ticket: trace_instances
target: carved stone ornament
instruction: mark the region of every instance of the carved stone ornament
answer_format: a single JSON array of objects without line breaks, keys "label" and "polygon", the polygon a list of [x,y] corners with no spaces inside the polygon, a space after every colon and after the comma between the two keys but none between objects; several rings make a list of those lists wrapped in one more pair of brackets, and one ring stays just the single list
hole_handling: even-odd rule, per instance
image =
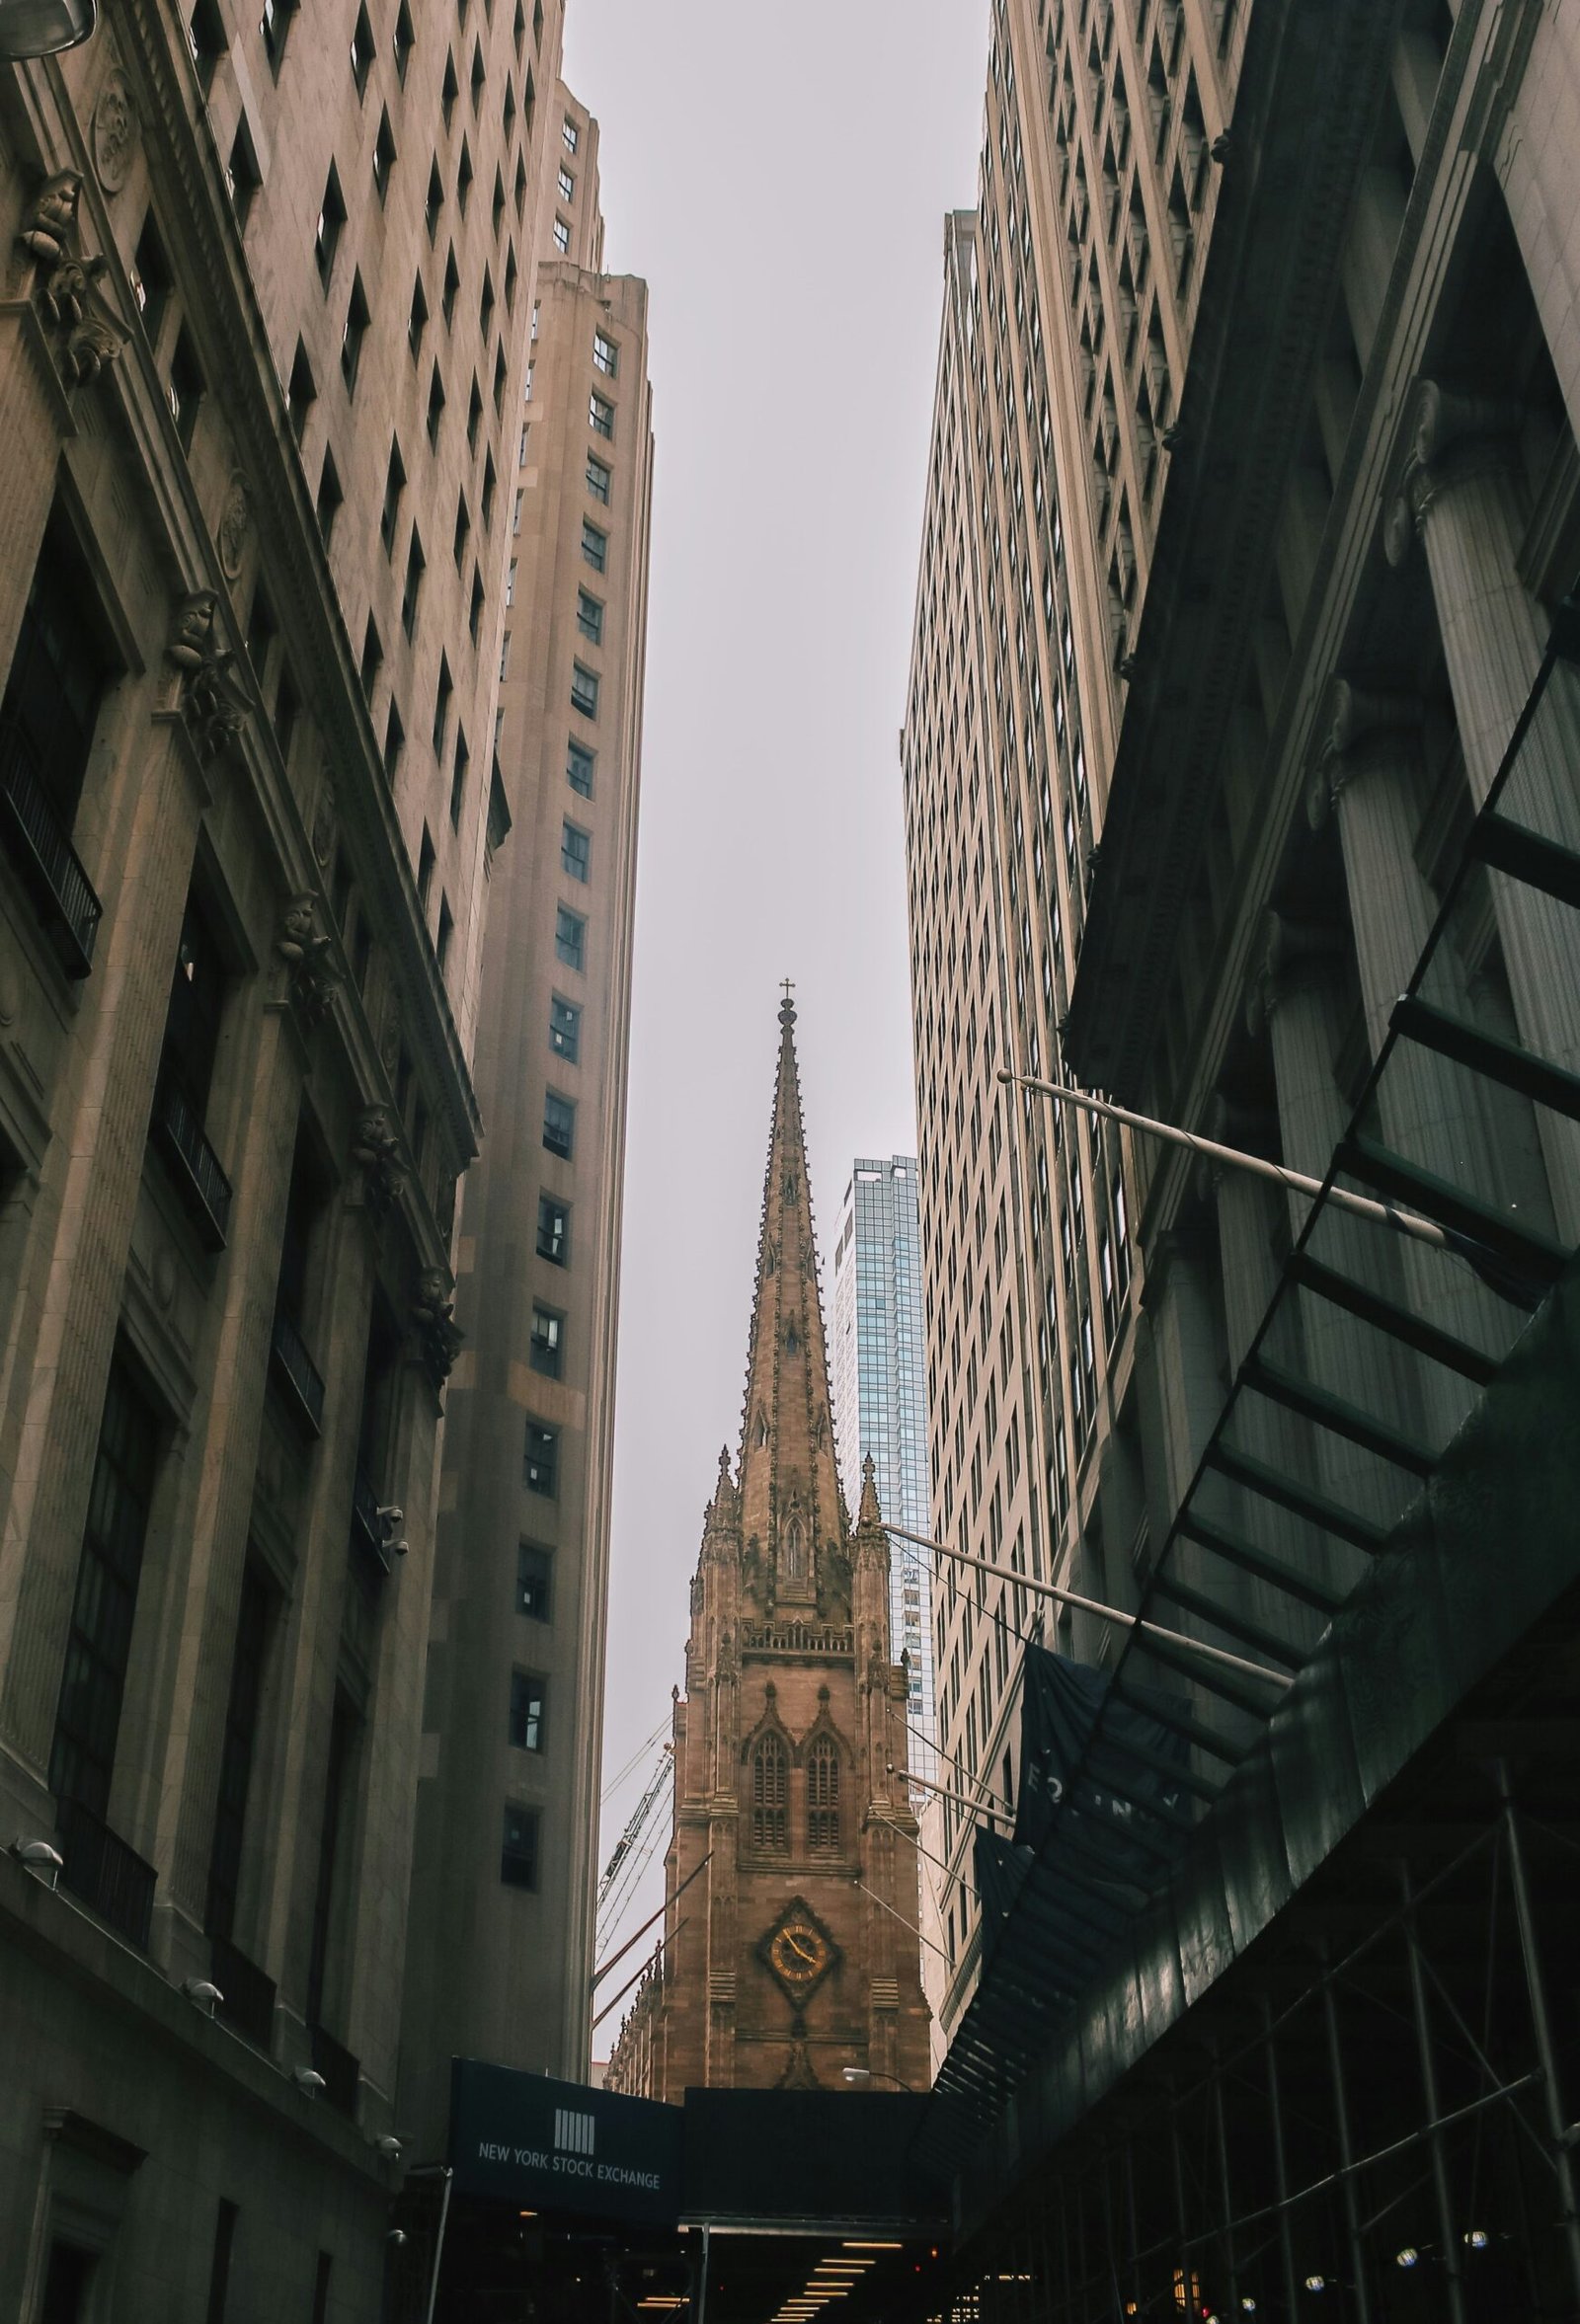
[{"label": "carved stone ornament", "polygon": [[178,670],[179,707],[202,764],[211,764],[226,751],[245,724],[249,703],[234,672],[235,653],[219,644],[216,591],[205,589],[185,594],[177,603],[166,653],[168,661]]},{"label": "carved stone ornament", "polygon": [[321,1019],[342,976],[335,957],[333,936],[315,929],[318,899],[310,891],[293,896],[287,904],[275,940],[275,952],[284,970],[285,995],[301,1020],[310,1027]]},{"label": "carved stone ornament", "polygon": [[17,239],[36,269],[34,296],[53,340],[56,364],[66,387],[93,383],[121,350],[126,337],[110,313],[95,285],[108,265],[101,255],[84,256],[78,247],[78,216],[82,180],[78,172],[64,171],[47,178],[35,196]]},{"label": "carved stone ornament", "polygon": [[427,1369],[437,1385],[447,1378],[464,1335],[453,1319],[453,1302],[445,1270],[433,1268],[422,1271],[412,1299],[411,1320]]},{"label": "carved stone ornament", "polygon": [[382,1215],[403,1190],[406,1176],[400,1161],[400,1136],[388,1108],[376,1105],[364,1109],[358,1116],[353,1135],[351,1157],[361,1173],[364,1199],[375,1215]]},{"label": "carved stone ornament", "polygon": [[246,481],[240,471],[231,475],[216,530],[216,541],[222,568],[228,579],[234,581],[240,574],[251,521],[251,503]]},{"label": "carved stone ornament", "polygon": [[113,66],[107,74],[95,107],[92,125],[93,158],[100,183],[107,194],[118,193],[125,184],[137,146],[140,130],[137,109],[125,76],[118,66]]}]

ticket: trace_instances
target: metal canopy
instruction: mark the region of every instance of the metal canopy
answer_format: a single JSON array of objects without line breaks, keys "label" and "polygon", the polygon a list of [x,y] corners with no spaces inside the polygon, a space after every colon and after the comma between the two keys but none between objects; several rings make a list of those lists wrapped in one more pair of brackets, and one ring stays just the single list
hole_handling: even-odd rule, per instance
[{"label": "metal canopy", "polygon": [[[1528,910],[1533,891],[1560,906],[1562,938],[1580,963],[1580,856],[1545,817],[1543,771],[1569,762],[1568,736],[1580,731],[1580,678],[1569,653],[1576,623],[1566,605],[1495,782],[1467,833],[1441,910],[1342,1140],[1142,1593],[1138,1611],[1214,1644],[1244,1644],[1300,1674],[1360,1582],[1397,1553],[1400,1523],[1572,1255],[1573,1242],[1544,1211],[1539,1154],[1574,1155],[1580,1080],[1565,1064],[1468,1019],[1464,964],[1504,906]],[[917,2140],[926,2157],[954,2168],[972,2159],[1057,2030],[1066,2042],[1095,1979],[1124,1960],[1142,1914],[1180,1882],[1223,1881],[1214,1865],[1278,1837],[1245,1829],[1245,1782],[1237,1783],[1226,1821],[1217,1798],[1262,1741],[1279,1701],[1131,1629],[1115,1636],[1113,1678],[1066,1801],[993,1926],[984,1918],[980,1979],[941,2068]],[[1106,1881],[1072,1829],[1097,1789],[1155,1791],[1155,1780],[1113,1734],[1127,1704],[1152,1705],[1160,1676],[1176,1702],[1158,1714],[1191,1744],[1190,1776],[1168,1817],[1146,1817],[1145,1875],[1126,1888]],[[1363,1801],[1357,1784],[1335,1767],[1306,1801],[1311,1832],[1249,1876],[1275,1905],[1311,1865]],[[1468,1117],[1493,1124],[1493,1136],[1463,1139],[1445,1177],[1441,1129],[1427,1152],[1387,1143],[1382,1123],[1410,1123],[1423,1061]],[[1456,1248],[1400,1247],[1385,1231],[1360,1223],[1327,1199],[1336,1187],[1402,1201],[1458,1237]],[[1332,1656],[1283,1698],[1279,1728],[1309,1732],[1313,1685],[1335,1686]],[[1135,1976],[1181,1974],[1139,1961]],[[1082,2015],[1078,2040],[1104,2041]],[[1401,1698],[1418,1674],[1400,1671]]]}]

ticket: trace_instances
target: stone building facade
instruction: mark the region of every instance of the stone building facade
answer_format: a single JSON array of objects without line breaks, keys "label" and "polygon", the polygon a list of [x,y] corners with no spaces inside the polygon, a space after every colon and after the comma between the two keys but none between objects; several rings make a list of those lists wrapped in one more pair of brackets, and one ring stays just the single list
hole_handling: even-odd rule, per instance
[{"label": "stone building facade", "polygon": [[[1433,920],[1466,818],[1509,743],[1552,614],[1576,568],[1573,263],[1576,51],[1564,11],[1415,0],[1342,8],[1289,0],[1001,0],[993,14],[979,207],[946,227],[946,303],[905,754],[937,1532],[1012,1570],[985,1593],[939,1586],[939,1734],[961,1791],[1003,1797],[1016,1722],[1014,1660],[1036,1617],[1013,1584],[1021,1520],[1030,1570],[1120,1608],[1134,1605],[1267,1304],[1302,1211],[1233,1171],[1215,1174],[992,1080],[996,1069],[1081,1083],[1321,1177]],[[1565,940],[1533,899],[1507,893],[1463,943],[1463,1002],[1477,1019],[1567,1056]],[[1574,1166],[1562,1138],[1524,1120],[1482,1121],[1447,1068],[1390,1129],[1421,1165],[1453,1178],[1469,1152],[1504,1151],[1507,1200],[1563,1227]],[[969,1810],[947,1810],[941,1847],[956,1877],[938,1898],[955,1975],[937,2006],[945,2039],[977,1974]],[[1080,1613],[1046,1634],[1089,1662],[1110,1656],[1109,1627]],[[1410,1266],[1384,1251],[1384,1289],[1409,1307]],[[1018,1431],[1026,1480],[996,1512]],[[987,1358],[1000,1314],[1009,1334],[990,1393]],[[1267,1427],[1285,1452],[1301,1431],[1288,1414]]]},{"label": "stone building facade", "polygon": [[663,1945],[611,2051],[605,2086],[678,2102],[687,2086],[841,2088],[844,2068],[864,2069],[877,2085],[926,2086],[929,2047],[914,1926],[916,1829],[907,1787],[906,1676],[889,1653],[889,1553],[869,1463],[853,1528],[839,1487],[790,1000],[780,1010],[780,1040],[739,1461],[723,1453],[692,1585],[685,1691],[674,1712],[674,1826],[667,1858]]},{"label": "stone building facade", "polygon": [[480,1136],[472,1077],[488,868],[511,812],[493,750],[513,467],[528,351],[540,181],[558,124],[559,5],[465,7],[442,19],[398,0],[115,8],[86,46],[0,77],[0,1793],[14,1849],[0,1860],[0,2314],[25,2318],[243,2312],[349,2318],[377,2312],[392,2186],[400,2011],[443,1390],[455,1347],[450,1260],[455,1185]]},{"label": "stone building facade", "polygon": [[465,1189],[457,1249],[457,1316],[467,1335],[448,1392],[412,1902],[402,2117],[428,2153],[441,2150],[451,2055],[477,2056],[582,2081],[589,2068],[625,1106],[653,446],[644,283],[602,273],[596,123],[563,87],[556,94],[552,190],[545,210],[525,401],[513,470],[498,753],[514,816],[511,842],[495,865],[475,1070],[488,1135]]}]

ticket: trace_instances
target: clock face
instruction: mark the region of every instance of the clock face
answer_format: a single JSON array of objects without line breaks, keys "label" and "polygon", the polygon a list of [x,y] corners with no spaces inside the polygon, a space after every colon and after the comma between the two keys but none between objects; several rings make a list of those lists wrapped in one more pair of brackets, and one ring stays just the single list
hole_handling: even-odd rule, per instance
[{"label": "clock face", "polygon": [[785,1923],[776,1932],[770,1944],[770,1962],[782,1980],[792,1988],[805,1989],[817,1980],[829,1966],[830,1958],[828,1943],[821,1932],[804,1919],[796,1918]]},{"label": "clock face", "polygon": [[798,2010],[839,1961],[838,1949],[817,1915],[803,1899],[795,1898],[786,1906],[758,1945],[758,1955]]}]

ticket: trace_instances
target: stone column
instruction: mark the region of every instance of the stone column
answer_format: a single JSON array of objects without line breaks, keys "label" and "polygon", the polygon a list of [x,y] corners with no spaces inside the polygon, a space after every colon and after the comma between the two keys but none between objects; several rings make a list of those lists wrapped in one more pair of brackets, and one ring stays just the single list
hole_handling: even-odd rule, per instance
[{"label": "stone column", "polygon": [[76,434],[69,404],[54,366],[37,309],[29,300],[0,302],[0,440],[8,447],[6,491],[0,497],[0,672],[9,669],[54,493],[60,446]]},{"label": "stone column", "polygon": [[1580,254],[1575,231],[1573,158],[1580,145],[1580,23],[1571,7],[1557,5],[1510,13],[1496,38],[1503,50],[1529,33],[1529,45],[1504,65],[1484,146],[1498,176],[1572,427],[1580,431],[1580,332],[1577,328],[1577,298],[1580,294]]},{"label": "stone column", "polygon": [[[1385,545],[1390,563],[1402,565],[1415,530],[1424,544],[1472,802],[1479,809],[1507,750],[1545,646],[1545,623],[1518,577],[1516,557],[1525,526],[1511,462],[1511,440],[1523,417],[1518,404],[1452,396],[1431,382],[1422,384],[1404,482],[1387,514]],[[1565,905],[1495,873],[1490,879],[1500,942],[1521,1042],[1571,1071],[1580,1071],[1580,922]],[[1580,846],[1580,729],[1565,695],[1550,687],[1505,803],[1512,816],[1570,847]],[[1580,1240],[1580,1133],[1573,1124],[1542,1121],[1542,1140],[1560,1234],[1570,1243]]]},{"label": "stone column", "polygon": [[[1415,863],[1414,847],[1420,820],[1418,738],[1421,706],[1407,697],[1363,693],[1339,679],[1330,696],[1331,717],[1307,795],[1307,816],[1314,831],[1333,813],[1341,842],[1368,1045],[1374,1060],[1382,1048],[1395,1002],[1415,973],[1437,914],[1437,899]],[[1414,1043],[1397,1043],[1377,1091],[1382,1140],[1398,1155],[1485,1200],[1496,1199],[1499,1176],[1485,1109],[1473,1077]],[[1398,1258],[1413,1310],[1477,1347],[1497,1348],[1505,1331],[1498,1304],[1463,1264],[1414,1243],[1401,1243]],[[1424,1359],[1418,1366],[1424,1413],[1434,1444],[1444,1444],[1474,1401],[1468,1384]],[[1436,956],[1427,996],[1468,1021],[1473,1012],[1454,946],[1445,941]]]},{"label": "stone column", "polygon": [[142,1170],[149,1114],[172,971],[206,784],[180,715],[162,712],[153,722],[134,704],[115,776],[108,781],[92,864],[106,908],[92,976],[87,981],[54,1104],[56,1134],[42,1172],[37,1231],[48,1236],[49,1272],[31,1362],[32,1381],[0,1559],[0,1737],[30,1773],[45,1778],[100,1426]]},{"label": "stone column", "polygon": [[[1267,1028],[1274,1061],[1283,1159],[1286,1165],[1320,1180],[1347,1125],[1347,1112],[1332,1073],[1341,1032],[1342,995],[1334,969],[1332,935],[1268,912],[1260,968],[1248,999],[1247,1020],[1253,1035]],[[1302,1294],[1301,1309],[1304,1368],[1311,1381],[1394,1426],[1408,1426],[1409,1400],[1400,1365],[1383,1337],[1327,1301]],[[1385,1229],[1328,1206],[1313,1238],[1312,1254],[1351,1279],[1400,1295],[1396,1240]],[[1313,1432],[1318,1481],[1324,1493],[1360,1513],[1384,1521],[1395,1513],[1376,1460],[1327,1429]],[[1298,1238],[1311,1206],[1308,1197],[1290,1195],[1292,1234]]]}]

